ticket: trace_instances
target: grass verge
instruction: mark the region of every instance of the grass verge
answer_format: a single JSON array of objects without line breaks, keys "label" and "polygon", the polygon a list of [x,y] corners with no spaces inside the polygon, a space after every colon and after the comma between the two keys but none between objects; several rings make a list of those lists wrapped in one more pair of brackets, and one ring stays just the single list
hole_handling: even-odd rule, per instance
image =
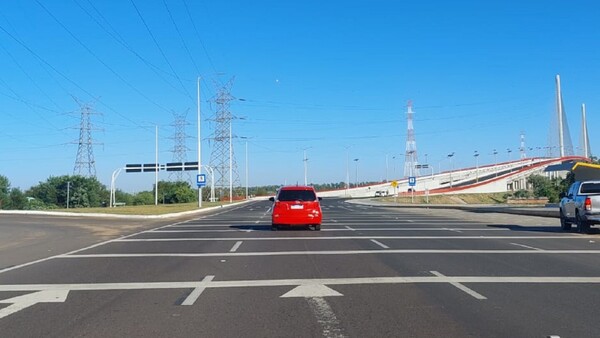
[{"label": "grass verge", "polygon": [[[59,209],[54,209],[51,211],[59,211],[77,213],[95,213],[108,214],[131,215],[158,215],[182,212],[196,210],[198,209],[197,202],[192,203],[172,204],[147,205],[129,206],[121,206],[113,208],[102,207],[96,208],[81,208]],[[202,208],[229,204],[229,202],[202,202]]]}]

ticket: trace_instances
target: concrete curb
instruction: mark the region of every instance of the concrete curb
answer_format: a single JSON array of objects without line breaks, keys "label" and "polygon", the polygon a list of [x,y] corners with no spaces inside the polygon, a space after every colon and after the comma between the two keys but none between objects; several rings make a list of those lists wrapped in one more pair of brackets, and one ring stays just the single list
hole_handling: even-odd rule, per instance
[{"label": "concrete curb", "polygon": [[251,202],[257,201],[257,199],[251,199],[219,206],[203,208],[198,210],[194,210],[175,213],[156,215],[130,215],[114,214],[92,213],[82,213],[60,212],[47,211],[27,210],[0,210],[0,215],[4,214],[13,215],[36,215],[49,216],[72,217],[88,217],[99,218],[122,219],[133,219],[137,220],[158,219],[166,219],[205,213],[211,211],[238,206]]},{"label": "concrete curb", "polygon": [[437,209],[452,209],[461,210],[478,213],[504,213],[509,214],[556,218],[560,217],[558,207],[554,208],[542,207],[516,207],[504,205],[454,205],[432,204],[400,204],[388,202],[376,201],[372,199],[363,199],[359,200],[348,200],[345,202],[364,205],[404,208],[414,208]]}]

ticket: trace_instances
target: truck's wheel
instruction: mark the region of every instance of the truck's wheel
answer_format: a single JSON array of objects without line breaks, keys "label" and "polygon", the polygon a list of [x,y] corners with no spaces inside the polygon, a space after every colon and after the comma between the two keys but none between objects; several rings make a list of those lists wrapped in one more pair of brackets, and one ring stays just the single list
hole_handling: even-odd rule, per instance
[{"label": "truck's wheel", "polygon": [[562,211],[562,209],[560,209],[560,221],[561,229],[565,231],[570,231],[572,226],[566,219]]},{"label": "truck's wheel", "polygon": [[586,221],[582,219],[582,218],[577,211],[576,216],[576,218],[578,229],[579,232],[585,234],[589,233],[590,229],[590,224]]}]

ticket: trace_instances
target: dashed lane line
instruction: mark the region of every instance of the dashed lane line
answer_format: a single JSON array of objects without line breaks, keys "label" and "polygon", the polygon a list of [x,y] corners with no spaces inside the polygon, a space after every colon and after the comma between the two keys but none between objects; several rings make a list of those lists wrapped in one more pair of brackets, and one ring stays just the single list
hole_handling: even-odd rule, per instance
[{"label": "dashed lane line", "polygon": [[243,242],[244,241],[237,241],[230,250],[230,252],[236,252],[239,247],[240,247]]},{"label": "dashed lane line", "polygon": [[519,246],[525,248],[531,249],[534,250],[543,251],[543,249],[538,248],[522,244],[516,243],[509,243],[512,245]]},{"label": "dashed lane line", "polygon": [[[450,284],[462,291],[470,295],[479,300],[484,300],[488,298],[471,289],[458,282],[450,282]],[[429,271],[434,275],[440,277],[446,277],[446,276],[436,271]]]},{"label": "dashed lane line", "polygon": [[370,239],[370,241],[374,243],[384,249],[389,249],[389,246],[386,245],[374,239]]}]

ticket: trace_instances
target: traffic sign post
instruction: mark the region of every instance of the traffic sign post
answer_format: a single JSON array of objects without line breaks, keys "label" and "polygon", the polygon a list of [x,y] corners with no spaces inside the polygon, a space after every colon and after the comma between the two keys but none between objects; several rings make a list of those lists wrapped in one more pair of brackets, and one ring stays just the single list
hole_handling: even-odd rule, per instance
[{"label": "traffic sign post", "polygon": [[205,187],[206,185],[206,174],[198,174],[197,177],[197,186],[200,187]]},{"label": "traffic sign post", "polygon": [[408,182],[409,186],[413,188],[409,189],[411,190],[411,203],[414,203],[414,188],[416,185],[416,177],[412,176],[410,178],[409,176]]}]

